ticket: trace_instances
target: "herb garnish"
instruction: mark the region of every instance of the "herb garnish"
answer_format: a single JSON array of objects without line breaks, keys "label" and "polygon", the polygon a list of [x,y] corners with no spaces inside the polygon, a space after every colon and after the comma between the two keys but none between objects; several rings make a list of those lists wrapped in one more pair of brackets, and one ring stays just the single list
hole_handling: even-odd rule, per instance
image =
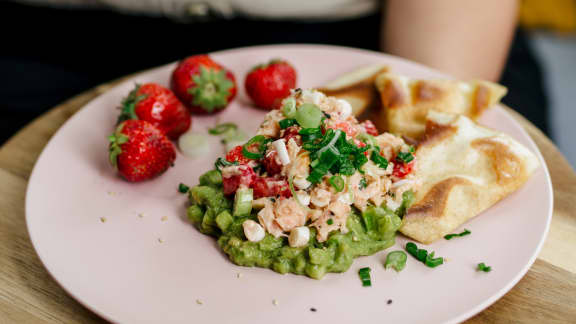
[{"label": "herb garnish", "polygon": [[405,247],[406,251],[418,260],[425,264],[427,266],[433,268],[439,265],[443,264],[444,260],[442,257],[434,258],[435,252],[428,253],[428,251],[424,249],[419,249],[416,244],[412,243],[413,242],[408,242]]},{"label": "herb garnish", "polygon": [[477,266],[477,271],[490,272],[491,270],[491,266],[486,266],[485,263],[479,263]]},{"label": "herb garnish", "polygon": [[396,160],[400,162],[407,163],[411,162],[414,158],[413,154],[410,152],[398,152],[397,157],[396,155]]},{"label": "herb garnish", "polygon": [[297,124],[297,121],[294,119],[288,119],[288,118],[279,121],[279,125],[281,129],[285,129],[289,127]]},{"label": "herb garnish", "polygon": [[365,149],[357,147],[353,142],[346,139],[346,135],[342,130],[327,129],[323,137],[321,127],[319,127],[314,129],[302,129],[299,133],[302,137],[304,149],[310,152],[311,164],[311,171],[307,180],[313,183],[319,183],[324,175],[328,173],[346,175],[353,175],[357,169],[367,162],[367,158],[364,154]]},{"label": "herb garnish", "polygon": [[330,218],[327,220],[327,224],[329,225],[332,225],[334,222],[332,218]]},{"label": "herb garnish", "polygon": [[447,240],[449,240],[455,237],[460,237],[465,236],[471,234],[471,231],[467,230],[469,229],[464,229],[464,231],[460,233],[452,234],[448,234],[443,237]]}]

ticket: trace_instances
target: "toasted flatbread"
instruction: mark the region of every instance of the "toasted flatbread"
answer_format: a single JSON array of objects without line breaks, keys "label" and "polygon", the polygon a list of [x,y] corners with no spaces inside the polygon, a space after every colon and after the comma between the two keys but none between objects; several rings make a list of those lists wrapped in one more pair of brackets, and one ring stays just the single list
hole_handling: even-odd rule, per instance
[{"label": "toasted flatbread", "polygon": [[353,71],[340,75],[338,78],[331,81],[322,87],[317,89],[328,96],[332,96],[346,100],[351,104],[354,116],[358,116],[367,111],[370,107],[378,105],[379,99],[378,93],[374,84],[377,75],[388,70],[387,65],[377,64],[365,66]]},{"label": "toasted flatbread", "polygon": [[507,92],[507,88],[491,82],[476,80],[467,82],[452,80],[429,80],[415,79],[390,73],[381,73],[376,79],[376,86],[379,91],[382,107],[378,117],[375,121],[378,128],[399,135],[411,137],[416,139],[421,137],[424,132],[427,113],[431,110],[452,113],[461,114],[475,120],[487,109],[499,101]]},{"label": "toasted flatbread", "polygon": [[428,116],[425,134],[416,151],[417,163],[415,174],[422,184],[421,188],[416,192],[414,204],[406,211],[400,231],[409,237],[427,244],[439,239],[448,234],[467,221],[518,189],[526,182],[539,165],[538,159],[532,152],[506,134],[480,126],[465,116],[431,111]]}]

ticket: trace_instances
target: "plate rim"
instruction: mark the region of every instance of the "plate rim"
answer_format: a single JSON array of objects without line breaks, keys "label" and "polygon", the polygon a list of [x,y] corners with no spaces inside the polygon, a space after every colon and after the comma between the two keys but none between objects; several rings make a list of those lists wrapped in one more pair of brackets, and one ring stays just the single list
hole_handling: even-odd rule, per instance
[{"label": "plate rim", "polygon": [[[59,281],[46,261],[46,257],[39,252],[39,243],[33,236],[30,212],[30,193],[33,189],[38,166],[48,150],[54,144],[54,140],[66,126],[72,123],[85,108],[111,91],[133,81],[142,75],[147,74],[170,67],[179,61],[175,61],[144,70],[118,79],[126,78],[92,99],[81,107],[69,118],[65,121],[51,137],[36,160],[27,182],[24,211],[26,224],[26,229],[35,252],[44,267],[52,279],[71,297],[77,302],[98,316],[110,322],[117,322],[112,317],[90,305],[74,294],[71,288]],[[537,156],[543,171],[548,195],[549,205],[544,231],[539,239],[539,243],[526,263],[513,279],[503,286],[490,297],[463,313],[449,319],[445,323],[460,323],[476,315],[490,306],[506,294],[524,277],[536,260],[542,249],[548,235],[553,215],[554,203],[553,188],[548,166],[538,146],[524,127],[509,113],[502,107],[509,107],[501,103],[492,108],[499,110],[509,122],[517,126],[535,150],[530,150]],[[352,47],[336,45],[304,43],[279,43],[275,44],[257,45],[233,48],[207,53],[213,55],[229,54],[238,51],[254,50],[283,47],[345,51],[381,56],[390,58],[397,61],[403,61],[419,68],[428,70],[449,79],[454,79],[454,77],[429,66],[400,57],[376,51]]]}]

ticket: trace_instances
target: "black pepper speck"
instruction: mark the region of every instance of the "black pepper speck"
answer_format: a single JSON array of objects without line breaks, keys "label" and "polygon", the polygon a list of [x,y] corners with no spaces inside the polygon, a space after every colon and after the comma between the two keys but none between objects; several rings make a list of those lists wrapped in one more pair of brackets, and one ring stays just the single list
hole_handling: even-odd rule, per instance
[{"label": "black pepper speck", "polygon": [[389,299],[387,302],[388,305],[392,304],[393,300],[392,302],[392,299]]},{"label": "black pepper speck", "polygon": [[310,308],[310,311],[315,312],[318,310],[315,308]]}]

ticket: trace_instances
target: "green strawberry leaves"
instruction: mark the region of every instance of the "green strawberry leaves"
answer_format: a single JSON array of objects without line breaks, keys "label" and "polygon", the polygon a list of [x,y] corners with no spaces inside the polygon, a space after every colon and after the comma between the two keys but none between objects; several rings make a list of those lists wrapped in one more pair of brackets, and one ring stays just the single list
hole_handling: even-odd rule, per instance
[{"label": "green strawberry leaves", "polygon": [[208,112],[223,108],[227,105],[227,101],[230,94],[230,90],[234,87],[234,83],[226,77],[226,71],[224,70],[208,69],[203,66],[200,66],[200,73],[192,76],[195,85],[187,90],[194,98],[192,103],[197,106],[199,106]]},{"label": "green strawberry leaves", "polygon": [[125,124],[120,124],[117,128],[114,134],[110,135],[108,139],[110,143],[109,146],[109,160],[112,166],[116,168],[117,166],[117,158],[122,152],[121,145],[127,143],[129,139],[126,135],[122,134],[121,131],[124,125]]},{"label": "green strawberry leaves", "polygon": [[123,99],[121,108],[121,112],[118,118],[117,125],[126,120],[135,119],[139,119],[135,111],[136,106],[139,102],[147,97],[147,94],[139,95],[138,96],[138,92],[141,86],[140,84],[136,84],[135,88],[131,91],[127,97]]}]

